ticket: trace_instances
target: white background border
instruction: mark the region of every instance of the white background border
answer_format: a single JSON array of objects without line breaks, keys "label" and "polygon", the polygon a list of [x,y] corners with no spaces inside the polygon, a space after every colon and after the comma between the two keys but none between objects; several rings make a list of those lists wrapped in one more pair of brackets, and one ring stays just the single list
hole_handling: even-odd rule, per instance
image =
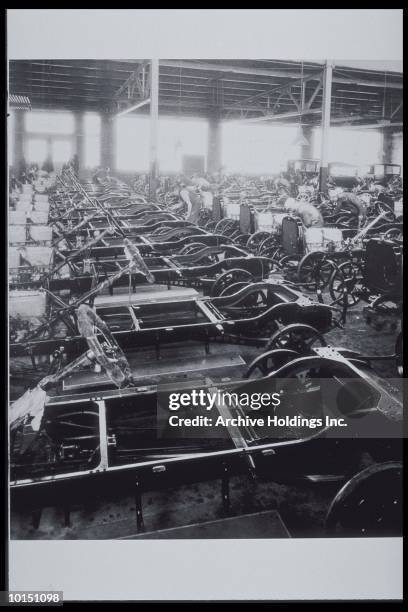
[{"label": "white background border", "polygon": [[[400,599],[402,595],[402,539],[306,540],[104,541],[10,541],[10,589],[48,589],[63,590],[65,599],[99,600],[233,599]],[[334,59],[379,61],[384,69],[399,70],[402,65],[402,9],[299,9],[277,10],[152,9],[147,10],[113,9],[8,9],[8,59],[81,58],[124,59],[158,57],[170,59],[211,58],[249,58],[308,60]]]}]

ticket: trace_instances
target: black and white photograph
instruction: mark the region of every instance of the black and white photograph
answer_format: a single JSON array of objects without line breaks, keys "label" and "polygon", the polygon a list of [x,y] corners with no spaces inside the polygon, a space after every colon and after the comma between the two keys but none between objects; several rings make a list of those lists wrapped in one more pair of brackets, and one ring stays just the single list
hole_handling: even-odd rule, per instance
[{"label": "black and white photograph", "polygon": [[[261,55],[243,43],[244,54],[233,54],[216,40],[208,55],[152,53],[118,55],[119,30],[112,31],[105,53],[94,50],[71,32],[71,46],[61,55],[54,31],[47,55],[16,53],[21,13],[40,13],[46,40],[48,18],[67,12],[67,28],[84,14],[97,29],[99,16],[126,19],[138,32],[140,14],[154,22],[153,11],[101,9],[9,10],[7,81],[7,186],[6,235],[8,327],[8,508],[10,547],[28,545],[33,552],[48,541],[73,547],[92,543],[124,545],[137,557],[151,546],[217,545],[258,541],[270,548],[287,544],[296,558],[297,544],[339,546],[379,545],[400,542],[402,535],[403,417],[403,59],[342,55],[335,49],[313,53],[265,44]],[[195,10],[210,21],[249,12],[251,19],[299,20],[296,10],[242,11]],[[402,25],[402,10],[353,10],[369,23],[370,13],[384,13],[384,38],[388,16]],[[188,592],[168,599],[257,599],[255,594],[193,596]],[[15,593],[35,588],[21,578],[13,581]],[[45,576],[43,592],[64,590]],[[134,599],[156,599],[155,593],[139,595],[134,586]],[[274,585],[258,599],[274,600]],[[319,9],[305,9],[307,15],[319,21]],[[336,10],[340,21],[353,9]]]}]

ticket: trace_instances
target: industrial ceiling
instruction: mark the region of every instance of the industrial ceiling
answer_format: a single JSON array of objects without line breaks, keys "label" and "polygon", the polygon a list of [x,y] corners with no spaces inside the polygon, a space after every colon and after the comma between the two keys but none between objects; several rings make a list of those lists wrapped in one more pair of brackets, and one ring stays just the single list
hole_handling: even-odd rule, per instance
[{"label": "industrial ceiling", "polygon": [[[305,124],[320,124],[322,99],[322,62],[311,62],[272,60],[161,60],[159,71],[159,113],[164,114],[258,122],[301,122]],[[149,97],[149,60],[33,60],[9,61],[9,95],[28,96],[33,109],[52,109],[117,113],[141,102],[136,114],[148,113],[148,105],[142,103]],[[342,66],[335,63],[333,74],[332,97],[332,123],[340,125],[392,126],[401,124],[403,76],[401,72]]]}]

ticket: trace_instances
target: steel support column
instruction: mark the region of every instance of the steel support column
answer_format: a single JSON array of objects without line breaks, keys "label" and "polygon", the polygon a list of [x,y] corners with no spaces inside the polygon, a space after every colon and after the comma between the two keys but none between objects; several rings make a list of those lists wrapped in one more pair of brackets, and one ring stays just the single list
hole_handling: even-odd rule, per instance
[{"label": "steel support column", "polygon": [[10,165],[12,162],[14,170],[17,172],[18,176],[21,172],[25,163],[25,110],[14,110],[14,119],[13,134],[9,134],[9,138],[14,140],[13,153],[13,159],[9,161]]},{"label": "steel support column", "polygon": [[329,137],[331,110],[332,78],[333,72],[333,62],[330,60],[326,60],[326,62],[323,76],[322,125],[321,153],[320,168],[320,191],[326,191],[328,173],[328,159]]},{"label": "steel support column", "polygon": [[115,169],[115,152],[114,123],[114,116],[109,113],[103,113],[101,116],[101,166],[113,170]]},{"label": "steel support column", "polygon": [[307,140],[307,145],[306,143],[301,145],[301,150],[300,154],[302,159],[312,159],[313,155],[313,139],[314,137],[313,126],[309,125],[302,125],[302,133],[303,137]]},{"label": "steel support column", "polygon": [[45,163],[48,171],[51,169],[55,170],[55,166],[53,158],[53,138],[49,135],[46,139],[46,156]]},{"label": "steel support column", "polygon": [[221,127],[219,117],[212,117],[209,119],[208,134],[207,163],[207,172],[212,173],[216,173],[220,171],[222,166],[221,151]]},{"label": "steel support column", "polygon": [[393,163],[393,134],[392,130],[387,129],[383,129],[382,134],[383,139],[382,142],[382,163],[389,164]]},{"label": "steel support column", "polygon": [[152,59],[150,66],[150,146],[149,191],[150,199],[155,199],[158,175],[158,113],[159,91],[159,59]]},{"label": "steel support column", "polygon": [[76,112],[74,116],[75,118],[74,150],[74,152],[77,156],[78,160],[78,167],[79,177],[82,176],[85,164],[85,146],[84,139],[85,141],[84,126],[84,112]]}]

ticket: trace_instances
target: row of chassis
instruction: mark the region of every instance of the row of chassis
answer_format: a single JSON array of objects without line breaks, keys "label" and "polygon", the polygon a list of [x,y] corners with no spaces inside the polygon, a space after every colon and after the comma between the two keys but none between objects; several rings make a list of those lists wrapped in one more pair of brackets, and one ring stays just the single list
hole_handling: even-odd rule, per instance
[{"label": "row of chassis", "polygon": [[[143,530],[142,492],[150,488],[186,479],[220,478],[222,503],[229,510],[229,477],[243,470],[280,481],[320,474],[322,479],[336,475],[341,482],[355,473],[361,453],[368,449],[376,460],[392,462],[378,471],[399,471],[399,424],[391,423],[378,407],[391,395],[370,370],[369,360],[353,352],[328,348],[323,334],[338,323],[334,306],[313,302],[299,290],[305,288],[287,271],[286,280],[270,280],[270,273],[285,268],[265,250],[262,255],[251,252],[251,242],[190,225],[168,211],[144,212],[145,204],[137,204],[132,215],[141,224],[124,231],[122,220],[128,223],[131,215],[119,216],[113,205],[105,218],[102,209],[95,211],[93,220],[75,232],[76,237],[82,234],[86,242],[95,240],[94,231],[114,230],[114,238],[107,233],[105,243],[96,242],[78,254],[69,239],[56,257],[54,267],[63,264],[70,274],[50,274],[41,280],[51,306],[48,318],[67,324],[66,336],[53,336],[53,326],[44,327],[44,334],[10,346],[11,357],[29,357],[35,364],[49,358],[49,373],[57,378],[66,365],[90,348],[75,322],[79,305],[92,305],[102,282],[112,295],[117,285],[130,286],[134,292],[144,279],[143,266],[128,268],[123,239],[131,237],[143,256],[143,263],[160,283],[199,287],[207,297],[182,303],[170,298],[162,303],[136,306],[97,306],[96,338],[102,351],[128,356],[135,350],[154,350],[156,358],[169,358],[172,349],[183,352],[183,343],[203,344],[203,355],[210,355],[214,341],[222,346],[239,345],[245,365],[233,373],[230,382],[211,381],[218,387],[253,383],[254,372],[268,387],[275,379],[303,376],[332,378],[338,385],[342,376],[355,379],[373,399],[367,418],[381,421],[380,429],[389,428],[391,440],[365,439],[357,418],[355,436],[341,440],[324,430],[282,440],[268,440],[248,431],[241,431],[238,446],[231,435],[219,440],[149,440],[140,433],[156,429],[157,382],[140,385],[135,371],[118,390],[105,373],[92,375],[85,388],[59,382],[50,392],[36,449],[42,459],[36,463],[31,452],[11,465],[13,505],[33,508],[33,521],[38,525],[40,509],[45,505],[64,505],[67,522],[72,501],[108,488],[112,491],[125,485],[135,487],[137,530]],[[399,301],[400,246],[396,241],[373,237],[364,248],[367,263],[374,257],[390,262],[381,282],[377,273],[369,278],[370,266],[363,268],[364,291]],[[30,270],[14,277],[14,287],[30,287]],[[70,231],[83,213],[74,206],[74,220],[67,224],[59,222],[58,232]],[[71,443],[62,424],[71,417],[71,428],[81,442]],[[288,231],[302,231],[297,219],[287,216]],[[342,287],[342,306],[349,305],[351,291]],[[12,438],[12,448],[21,448],[17,435],[22,435],[21,429]],[[62,300],[59,291],[71,293],[68,303]],[[334,507],[345,503],[342,496]],[[200,376],[202,387],[208,378]],[[89,266],[84,274],[84,258]],[[309,393],[304,387],[298,393]]]}]

